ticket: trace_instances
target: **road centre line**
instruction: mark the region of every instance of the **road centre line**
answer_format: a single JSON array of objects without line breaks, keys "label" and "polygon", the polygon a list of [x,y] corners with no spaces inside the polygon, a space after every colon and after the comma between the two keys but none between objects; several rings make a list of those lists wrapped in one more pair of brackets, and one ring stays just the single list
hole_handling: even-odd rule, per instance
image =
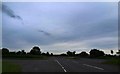
[{"label": "road centre line", "polygon": [[84,64],[82,65],[94,68],[101,70],[105,70],[102,68],[98,67],[86,64]]},{"label": "road centre line", "polygon": [[62,68],[64,71],[65,72],[67,72],[66,69],[62,66],[58,60],[55,60]]}]

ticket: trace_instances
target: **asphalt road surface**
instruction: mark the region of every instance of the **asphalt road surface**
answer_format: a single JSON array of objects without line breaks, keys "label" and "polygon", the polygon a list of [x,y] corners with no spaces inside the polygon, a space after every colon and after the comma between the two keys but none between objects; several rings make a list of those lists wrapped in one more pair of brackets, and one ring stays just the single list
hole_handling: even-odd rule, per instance
[{"label": "asphalt road surface", "polygon": [[52,57],[46,60],[14,60],[16,59],[12,60],[7,60],[18,64],[22,67],[22,72],[117,72],[119,71],[119,67],[114,65],[110,65],[102,64],[100,63],[105,61],[106,60],[98,59],[88,59],[84,58],[76,59],[67,59],[64,57]]}]

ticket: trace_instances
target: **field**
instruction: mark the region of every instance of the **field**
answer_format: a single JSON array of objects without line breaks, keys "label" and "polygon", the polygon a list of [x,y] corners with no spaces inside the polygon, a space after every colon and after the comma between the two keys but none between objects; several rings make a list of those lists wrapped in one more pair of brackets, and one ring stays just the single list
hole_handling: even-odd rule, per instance
[{"label": "field", "polygon": [[21,72],[21,68],[20,65],[10,62],[6,61],[2,61],[2,72]]}]

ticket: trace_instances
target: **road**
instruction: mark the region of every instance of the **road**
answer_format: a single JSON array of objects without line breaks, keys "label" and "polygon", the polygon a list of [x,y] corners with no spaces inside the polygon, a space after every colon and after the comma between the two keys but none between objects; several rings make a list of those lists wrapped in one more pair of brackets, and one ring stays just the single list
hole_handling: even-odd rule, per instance
[{"label": "road", "polygon": [[98,59],[89,59],[85,58],[73,59],[67,59],[64,57],[52,57],[47,60],[14,60],[16,59],[12,60],[8,60],[10,61],[18,64],[22,67],[22,72],[117,72],[119,71],[118,68],[119,70],[118,66],[112,65],[101,64],[101,62],[103,62],[106,60]]}]

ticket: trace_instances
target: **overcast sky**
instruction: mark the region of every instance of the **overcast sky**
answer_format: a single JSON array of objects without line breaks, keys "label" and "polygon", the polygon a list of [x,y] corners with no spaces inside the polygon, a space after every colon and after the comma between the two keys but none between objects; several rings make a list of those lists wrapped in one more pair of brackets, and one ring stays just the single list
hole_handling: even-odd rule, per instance
[{"label": "overcast sky", "polygon": [[111,49],[116,50],[118,49],[117,43],[118,34],[117,36],[118,30],[118,3],[116,2],[57,2],[7,2],[2,4],[2,10],[3,14],[2,21],[2,46],[8,48],[12,51],[16,51],[24,49],[26,51],[30,51],[31,48],[36,45],[40,47],[42,52],[47,52],[47,51],[55,53],[61,53],[65,52],[69,50],[78,52],[85,51],[89,52],[91,48],[95,48],[100,49],[106,52],[110,52]]}]

